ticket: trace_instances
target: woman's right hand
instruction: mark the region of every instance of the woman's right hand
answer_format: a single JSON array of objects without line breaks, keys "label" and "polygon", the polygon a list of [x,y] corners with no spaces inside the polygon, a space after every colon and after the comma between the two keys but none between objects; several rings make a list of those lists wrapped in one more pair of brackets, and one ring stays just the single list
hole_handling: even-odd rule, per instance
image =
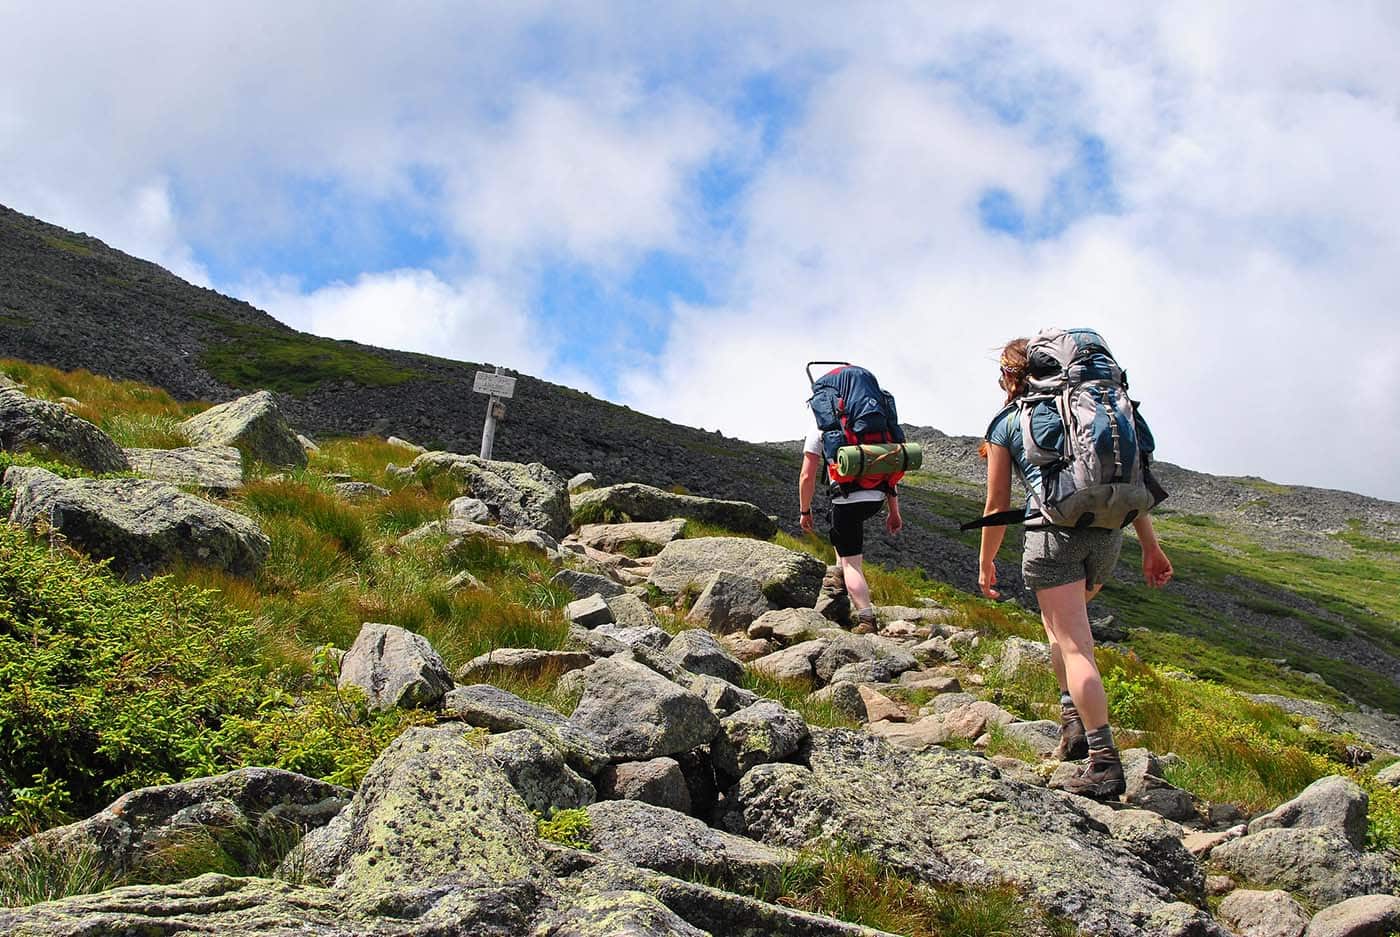
[{"label": "woman's right hand", "polygon": [[998,579],[994,562],[984,562],[980,564],[979,579],[979,587],[984,596],[993,599],[999,599],[1002,595],[994,588]]}]

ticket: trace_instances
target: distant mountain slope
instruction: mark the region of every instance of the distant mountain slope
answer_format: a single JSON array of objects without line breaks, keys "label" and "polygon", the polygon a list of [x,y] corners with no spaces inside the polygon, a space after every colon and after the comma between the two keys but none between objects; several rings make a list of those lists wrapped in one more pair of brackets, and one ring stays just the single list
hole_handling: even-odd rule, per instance
[{"label": "distant mountain slope", "polygon": [[[296,424],[312,435],[376,433],[471,453],[478,449],[485,400],[470,390],[477,365],[319,338],[294,331],[248,304],[184,282],[156,265],[130,257],[95,240],[0,207],[0,355],[154,383],[185,399],[224,400],[252,388],[274,388]],[[1162,479],[1173,494],[1159,522],[1180,580],[1164,593],[1150,593],[1134,584],[1136,549],[1130,544],[1117,582],[1101,600],[1125,624],[1146,629],[1131,639],[1139,653],[1250,689],[1326,697],[1332,692],[1299,674],[1313,672],[1358,699],[1400,712],[1400,505],[1358,495],[1211,476],[1163,464]],[[798,443],[750,444],[656,418],[521,374],[516,397],[496,440],[498,458],[544,462],[564,474],[590,470],[606,481],[635,480],[757,502],[795,531]],[[957,523],[980,513],[982,468],[973,439],[912,427],[912,436],[929,447],[925,471],[912,478],[904,500],[907,528],[896,541],[879,532],[870,539],[869,555],[891,564],[920,566],[935,578],[975,590],[975,536],[958,533]],[[1001,583],[1017,592],[1019,539],[1013,536],[1002,554]]]}]

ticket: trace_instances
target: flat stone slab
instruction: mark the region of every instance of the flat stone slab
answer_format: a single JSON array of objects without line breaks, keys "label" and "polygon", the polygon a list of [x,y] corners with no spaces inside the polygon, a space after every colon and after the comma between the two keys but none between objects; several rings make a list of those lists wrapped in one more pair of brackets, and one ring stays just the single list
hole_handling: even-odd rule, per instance
[{"label": "flat stone slab", "polygon": [[476,683],[493,674],[508,673],[526,679],[537,679],[545,674],[561,675],[567,672],[584,668],[594,663],[595,657],[591,653],[580,651],[543,650],[530,648],[501,648],[477,656],[458,669],[456,676],[459,681],[466,684]]},{"label": "flat stone slab", "polygon": [[603,625],[613,623],[614,617],[606,599],[600,594],[595,594],[570,602],[565,610],[565,617],[575,624],[590,629]]},{"label": "flat stone slab", "polygon": [[586,524],[579,529],[576,535],[578,540],[592,548],[611,553],[622,553],[631,548],[648,553],[657,553],[667,544],[681,537],[687,521],[681,518],[660,521],[607,524]]},{"label": "flat stone slab", "polygon": [[170,449],[131,448],[123,450],[133,471],[145,478],[177,485],[194,486],[214,491],[227,492],[241,487],[243,480],[243,466],[242,453],[235,447],[213,445]]},{"label": "flat stone slab", "polygon": [[650,486],[636,483],[624,483],[577,494],[571,498],[571,507],[576,516],[583,512],[608,512],[632,522],[686,518],[721,527],[733,532],[768,539],[777,533],[777,522],[755,505],[747,502],[721,500],[674,493]]}]

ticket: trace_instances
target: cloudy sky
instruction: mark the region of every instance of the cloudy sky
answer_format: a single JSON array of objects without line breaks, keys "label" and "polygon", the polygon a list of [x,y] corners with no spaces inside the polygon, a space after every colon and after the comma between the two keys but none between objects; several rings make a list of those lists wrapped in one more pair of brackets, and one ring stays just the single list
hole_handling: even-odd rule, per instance
[{"label": "cloudy sky", "polygon": [[1007,339],[1052,324],[1098,326],[1128,369],[1166,458],[1195,468],[1400,497],[1400,5],[1388,2],[1326,3],[1020,4],[886,3],[476,3],[232,2],[99,4],[0,0],[0,202],[157,261],[190,280],[248,299],[301,330],[516,368],[686,423],[750,439],[794,438],[806,430],[804,361],[839,357],[870,365],[899,398],[904,420],[978,434],[997,407],[996,350]]}]

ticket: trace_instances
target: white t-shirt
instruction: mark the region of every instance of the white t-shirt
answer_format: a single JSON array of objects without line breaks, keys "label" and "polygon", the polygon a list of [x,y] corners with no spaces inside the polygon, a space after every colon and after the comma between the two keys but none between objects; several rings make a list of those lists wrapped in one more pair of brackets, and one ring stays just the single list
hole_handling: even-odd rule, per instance
[{"label": "white t-shirt", "polygon": [[[832,504],[850,504],[877,501],[883,501],[886,497],[885,491],[878,489],[860,489],[849,494],[833,496],[831,500]],[[822,443],[822,432],[818,429],[813,429],[805,440],[804,452],[816,455],[825,463]]]}]

